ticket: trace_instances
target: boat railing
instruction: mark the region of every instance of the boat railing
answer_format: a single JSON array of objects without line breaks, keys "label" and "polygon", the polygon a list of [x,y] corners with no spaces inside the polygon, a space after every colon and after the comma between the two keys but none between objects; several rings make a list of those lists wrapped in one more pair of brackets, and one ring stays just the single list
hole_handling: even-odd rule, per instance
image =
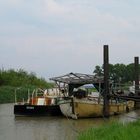
[{"label": "boat railing", "polygon": [[[98,104],[103,104],[103,97],[99,97],[89,96],[87,98],[89,101],[93,101]],[[116,98],[110,98],[110,101],[109,99],[110,104],[115,104],[122,103],[126,104],[127,102],[123,100]]]}]

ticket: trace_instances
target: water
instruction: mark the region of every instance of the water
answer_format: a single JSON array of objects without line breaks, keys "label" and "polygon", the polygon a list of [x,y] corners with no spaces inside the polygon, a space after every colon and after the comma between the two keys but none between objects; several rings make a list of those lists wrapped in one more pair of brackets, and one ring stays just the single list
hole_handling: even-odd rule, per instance
[{"label": "water", "polygon": [[86,130],[88,128],[92,127],[96,127],[100,125],[103,125],[109,121],[116,120],[118,120],[124,123],[131,121],[133,121],[140,116],[140,111],[133,111],[129,113],[114,117],[108,120],[105,120],[101,118],[82,119],[76,120],[68,119],[64,117],[15,117],[13,114],[13,104],[1,104],[0,107],[0,140],[75,140],[79,132]]}]

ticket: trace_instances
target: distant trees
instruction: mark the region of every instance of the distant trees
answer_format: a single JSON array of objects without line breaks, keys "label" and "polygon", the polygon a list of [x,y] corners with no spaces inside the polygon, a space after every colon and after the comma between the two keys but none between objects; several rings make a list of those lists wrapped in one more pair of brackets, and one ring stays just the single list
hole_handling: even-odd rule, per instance
[{"label": "distant trees", "polygon": [[[109,75],[110,79],[114,81],[116,83],[120,82],[121,80],[121,83],[125,83],[131,81],[131,82],[134,81],[134,64],[132,63],[127,65],[123,64],[122,64],[116,63],[118,64],[109,64]],[[93,72],[94,74],[99,76],[103,75],[103,66],[95,66],[95,68]]]},{"label": "distant trees", "polygon": [[11,69],[7,70],[0,70],[0,85],[5,85],[17,87],[22,86],[28,86],[30,85],[42,88],[44,88],[42,87],[46,88],[50,86],[53,86],[49,83],[47,83],[47,81],[43,78],[38,78],[35,73],[31,72],[32,73],[29,73],[26,71],[22,69],[20,69],[16,71],[14,69]]}]

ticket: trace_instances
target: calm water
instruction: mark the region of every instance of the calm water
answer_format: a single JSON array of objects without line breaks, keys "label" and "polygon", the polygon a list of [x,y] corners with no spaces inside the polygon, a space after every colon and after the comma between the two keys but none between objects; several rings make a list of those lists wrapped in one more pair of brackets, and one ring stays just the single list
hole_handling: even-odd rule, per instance
[{"label": "calm water", "polygon": [[115,117],[108,119],[110,120],[105,120],[100,118],[82,119],[76,120],[68,119],[64,117],[14,117],[13,112],[13,104],[1,104],[0,107],[0,140],[75,140],[79,132],[86,130],[88,128],[93,127],[97,127],[97,126],[106,124],[108,121],[117,120],[124,122],[133,121],[138,117],[140,116],[140,111],[133,111],[127,114],[125,114]]}]

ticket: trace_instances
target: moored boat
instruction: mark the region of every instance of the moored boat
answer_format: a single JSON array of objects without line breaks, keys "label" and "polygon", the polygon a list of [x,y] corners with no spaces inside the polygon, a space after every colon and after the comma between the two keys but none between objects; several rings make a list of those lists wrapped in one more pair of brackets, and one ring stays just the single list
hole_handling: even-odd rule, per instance
[{"label": "moored boat", "polygon": [[48,90],[43,91],[42,89],[42,91],[38,93],[39,92],[33,92],[30,97],[29,95],[27,102],[26,100],[26,103],[25,101],[21,102],[16,102],[14,106],[14,112],[15,116],[19,116],[23,115],[28,116],[33,116],[38,115],[45,116],[43,115],[48,116],[55,116],[62,115],[59,105],[57,103],[59,99],[60,98],[61,98],[60,94],[54,95],[56,93],[50,94],[49,95]]},{"label": "moored boat", "polygon": [[[51,78],[52,81],[53,79],[56,83],[60,84],[64,83],[64,85],[67,85],[68,96],[59,100],[59,104],[61,111],[66,117],[70,117],[76,119],[80,118],[95,117],[103,117],[103,113],[104,103],[103,94],[104,84],[103,77],[98,77],[98,76],[83,74],[75,73],[71,73],[63,76]],[[113,115],[123,113],[130,110],[134,108],[134,101],[126,101],[118,99],[112,98],[112,100],[110,96],[109,105],[109,115]],[[87,85],[85,84],[92,84],[97,91],[96,94],[98,91],[98,95],[96,97],[93,91],[92,90],[84,89],[83,91],[83,85]],[[110,89],[110,92],[112,92],[112,89]]]},{"label": "moored boat", "polygon": [[[74,119],[82,118],[97,117],[103,117],[103,101],[98,102],[99,99],[97,98],[91,98],[93,99],[88,98],[78,99],[74,97],[75,98],[73,98],[66,100],[62,100],[59,102],[60,106],[60,108],[62,112],[66,117],[70,117]],[[114,115],[126,112],[127,112],[129,108],[129,110],[132,110],[134,106],[134,102],[132,101],[122,101],[116,102],[115,100],[111,100],[109,106],[109,113],[110,115]]]}]

